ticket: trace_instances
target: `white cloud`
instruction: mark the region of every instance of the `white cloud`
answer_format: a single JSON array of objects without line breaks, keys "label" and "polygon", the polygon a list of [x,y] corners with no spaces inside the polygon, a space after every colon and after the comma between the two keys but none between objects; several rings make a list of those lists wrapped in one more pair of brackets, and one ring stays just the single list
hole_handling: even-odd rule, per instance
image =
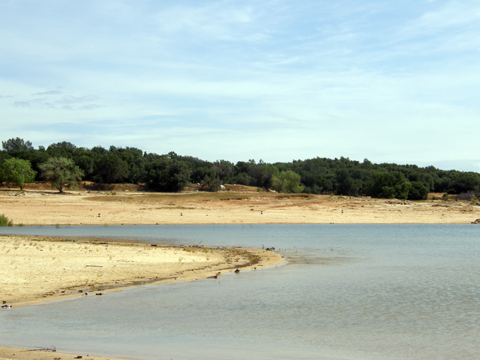
[{"label": "white cloud", "polygon": [[33,94],[31,95],[33,96],[50,95],[57,95],[62,94],[62,92],[57,90],[50,90],[46,91],[40,92]]},{"label": "white cloud", "polygon": [[0,116],[4,138],[20,136],[45,145],[49,142],[70,141],[79,146],[110,145],[139,147],[151,152],[175,152],[214,160],[218,157],[240,160],[260,157],[269,162],[317,156],[367,158],[376,161],[397,162],[471,158],[475,145],[464,140],[465,132],[475,127],[480,110],[478,105],[480,72],[478,58],[480,6],[471,1],[404,2],[400,4],[374,0],[365,2],[285,1],[253,2],[217,1],[168,3],[145,0],[134,4],[127,1],[34,4],[20,0],[14,3],[0,3],[0,45],[5,56],[0,58]]}]

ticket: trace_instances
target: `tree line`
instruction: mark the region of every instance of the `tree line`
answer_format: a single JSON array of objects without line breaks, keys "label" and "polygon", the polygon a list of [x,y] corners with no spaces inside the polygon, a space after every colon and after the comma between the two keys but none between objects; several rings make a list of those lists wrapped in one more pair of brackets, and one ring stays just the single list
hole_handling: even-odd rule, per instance
[{"label": "tree line", "polygon": [[[252,160],[233,163],[227,160],[207,161],[191,156],[182,156],[172,152],[161,155],[150,153],[131,147],[119,148],[112,146],[108,149],[99,146],[91,148],[78,147],[69,142],[61,142],[52,144],[46,148],[40,145],[36,150],[30,141],[25,141],[20,138],[13,138],[2,142],[3,149],[0,153],[0,181],[17,183],[15,178],[22,177],[19,173],[23,171],[28,182],[46,180],[67,186],[81,180],[104,184],[121,183],[145,184],[150,190],[172,192],[180,191],[190,184],[199,184],[211,191],[218,191],[222,184],[240,184],[289,193],[300,192],[318,194],[332,194],[352,196],[365,195],[380,198],[392,198],[418,200],[426,199],[429,192],[446,192],[452,194],[470,193],[478,195],[480,191],[480,174],[475,172],[448,171],[440,170],[432,166],[402,165],[387,163],[375,164],[366,159],[361,162],[342,157],[338,159],[318,158],[288,162],[268,163]],[[73,174],[70,180],[66,178],[53,179],[60,174]],[[14,163],[25,170],[13,170]],[[22,167],[17,161],[23,160]]]}]

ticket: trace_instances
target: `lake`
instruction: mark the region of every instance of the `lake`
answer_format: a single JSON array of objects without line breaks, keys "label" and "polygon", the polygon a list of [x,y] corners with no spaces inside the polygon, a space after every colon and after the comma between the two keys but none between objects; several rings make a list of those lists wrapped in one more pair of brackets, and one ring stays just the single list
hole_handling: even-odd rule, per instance
[{"label": "lake", "polygon": [[192,282],[135,287],[98,297],[86,297],[0,311],[0,345],[23,347],[56,347],[58,351],[147,359],[375,359],[480,359],[480,227],[472,225],[184,225],[178,226],[114,226],[28,227],[0,228],[0,234],[50,235],[64,237],[96,237],[104,239],[123,239],[176,245],[237,246],[260,248],[273,246],[288,259],[288,264],[271,268],[222,276],[217,280],[200,280]]}]

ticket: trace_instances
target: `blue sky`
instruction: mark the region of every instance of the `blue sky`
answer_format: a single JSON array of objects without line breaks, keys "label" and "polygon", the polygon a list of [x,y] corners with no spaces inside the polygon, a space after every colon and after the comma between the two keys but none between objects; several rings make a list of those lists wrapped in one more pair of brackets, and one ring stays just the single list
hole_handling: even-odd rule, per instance
[{"label": "blue sky", "polygon": [[2,141],[17,136],[31,141],[35,147],[62,141],[85,147],[101,146],[134,147],[161,154],[173,151],[211,161],[222,159],[234,162],[252,159],[272,162],[319,157],[338,158],[342,156],[361,161],[409,163],[480,172],[480,152],[477,138],[480,119],[480,7],[479,1],[402,0],[288,1],[284,0],[190,1],[117,0],[113,1],[1,0],[0,5],[0,116]]}]

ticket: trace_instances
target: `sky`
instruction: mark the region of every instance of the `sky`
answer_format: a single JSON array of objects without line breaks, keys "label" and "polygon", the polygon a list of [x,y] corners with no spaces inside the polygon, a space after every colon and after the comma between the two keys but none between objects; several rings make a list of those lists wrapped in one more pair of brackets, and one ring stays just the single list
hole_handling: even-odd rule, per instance
[{"label": "sky", "polygon": [[353,160],[417,165],[480,172],[480,153],[478,139],[480,116],[480,2],[476,0],[447,1],[437,0],[304,0],[300,1],[282,0],[191,0],[93,0],[1,0],[0,8],[0,141],[20,137],[38,147],[67,140],[79,147],[133,147],[157,154],[175,153],[207,160],[287,162],[318,157],[334,158],[347,157]]}]

